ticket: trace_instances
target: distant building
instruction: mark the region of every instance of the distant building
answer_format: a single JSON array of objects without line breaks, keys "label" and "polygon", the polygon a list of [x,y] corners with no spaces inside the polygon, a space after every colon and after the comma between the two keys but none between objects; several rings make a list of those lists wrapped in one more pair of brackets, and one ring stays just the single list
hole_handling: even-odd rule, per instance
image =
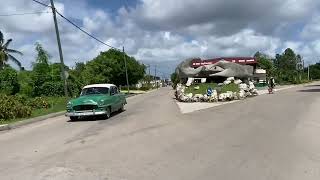
[{"label": "distant building", "polygon": [[135,86],[138,88],[140,88],[148,84],[150,84],[150,86],[154,88],[158,86],[159,87],[161,87],[163,83],[160,77],[157,76],[147,75],[146,76],[143,80],[140,80]]},{"label": "distant building", "polygon": [[[262,69],[258,69],[257,66],[258,62],[257,61],[254,57],[218,57],[220,58],[206,59],[203,60],[199,58],[197,59],[193,59],[191,62],[191,67],[196,68],[201,66],[214,64],[222,60],[223,60],[244,65],[248,65],[253,66],[253,71],[254,73],[252,79],[257,82],[265,82],[266,80],[266,70]],[[205,82],[205,80],[203,76],[202,78],[195,79],[202,82]]]},{"label": "distant building", "polygon": [[257,64],[257,60],[253,57],[219,57],[221,58],[205,59],[206,60],[196,59],[192,60],[192,66],[195,68],[200,66],[214,64],[222,60],[223,60],[240,64],[246,65],[250,65],[254,67],[254,69],[256,68]]}]

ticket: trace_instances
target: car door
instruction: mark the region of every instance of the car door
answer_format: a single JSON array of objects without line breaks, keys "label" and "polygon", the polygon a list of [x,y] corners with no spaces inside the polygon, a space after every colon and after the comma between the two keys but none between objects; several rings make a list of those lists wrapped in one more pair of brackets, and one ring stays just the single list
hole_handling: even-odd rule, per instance
[{"label": "car door", "polygon": [[112,103],[111,107],[111,111],[113,112],[117,111],[120,107],[119,103],[120,104],[119,100],[120,102],[119,94],[117,88],[115,86],[111,86],[110,89],[110,94]]},{"label": "car door", "polygon": [[119,110],[121,106],[121,102],[122,104],[120,94],[118,89],[115,85],[114,87],[114,93],[116,106],[116,110]]}]

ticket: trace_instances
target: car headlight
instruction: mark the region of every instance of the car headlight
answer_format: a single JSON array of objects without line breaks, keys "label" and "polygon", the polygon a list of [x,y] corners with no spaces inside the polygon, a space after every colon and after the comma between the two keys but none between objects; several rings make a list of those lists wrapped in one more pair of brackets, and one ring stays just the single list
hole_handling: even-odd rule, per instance
[{"label": "car headlight", "polygon": [[67,107],[72,107],[72,102],[69,101],[67,104]]},{"label": "car headlight", "polygon": [[100,100],[99,102],[98,100],[98,106],[103,106],[104,104],[104,100]]}]

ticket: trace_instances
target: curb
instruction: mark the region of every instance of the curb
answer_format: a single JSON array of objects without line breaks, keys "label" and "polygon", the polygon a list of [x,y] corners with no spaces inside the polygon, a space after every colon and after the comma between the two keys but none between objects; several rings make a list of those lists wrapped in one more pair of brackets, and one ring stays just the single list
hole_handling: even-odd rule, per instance
[{"label": "curb", "polygon": [[13,129],[26,125],[37,122],[45,120],[49,118],[51,118],[64,115],[65,113],[65,111],[60,111],[62,112],[53,113],[46,115],[37,117],[24,120],[20,121],[10,124],[6,124],[0,125],[0,131],[9,130]]}]

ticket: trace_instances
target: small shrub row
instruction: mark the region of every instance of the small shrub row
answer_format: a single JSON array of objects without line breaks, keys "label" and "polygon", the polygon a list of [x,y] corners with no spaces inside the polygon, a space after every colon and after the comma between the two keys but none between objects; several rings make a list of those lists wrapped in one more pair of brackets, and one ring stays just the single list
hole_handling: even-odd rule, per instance
[{"label": "small shrub row", "polygon": [[18,95],[10,95],[0,94],[0,120],[7,120],[19,118],[24,118],[29,117],[31,116],[33,111],[36,110],[47,109],[51,107],[52,106],[61,106],[65,107],[66,102],[66,98],[62,97],[42,97],[28,98],[27,96],[16,94]]},{"label": "small shrub row", "polygon": [[0,94],[0,120],[3,119],[7,120],[8,119],[22,118],[31,116],[32,112],[32,108],[29,106],[23,103],[23,101],[20,97],[18,98],[15,96],[10,96],[2,94]]}]

